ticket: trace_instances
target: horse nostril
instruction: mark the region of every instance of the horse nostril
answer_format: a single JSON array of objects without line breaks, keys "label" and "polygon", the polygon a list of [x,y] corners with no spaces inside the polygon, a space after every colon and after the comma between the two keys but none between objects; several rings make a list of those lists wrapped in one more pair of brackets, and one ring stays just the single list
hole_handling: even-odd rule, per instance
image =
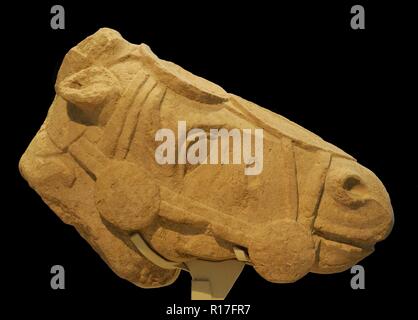
[{"label": "horse nostril", "polygon": [[351,176],[347,178],[346,178],[343,184],[343,188],[348,191],[350,191],[357,186],[361,184],[361,182],[359,178],[357,177]]}]

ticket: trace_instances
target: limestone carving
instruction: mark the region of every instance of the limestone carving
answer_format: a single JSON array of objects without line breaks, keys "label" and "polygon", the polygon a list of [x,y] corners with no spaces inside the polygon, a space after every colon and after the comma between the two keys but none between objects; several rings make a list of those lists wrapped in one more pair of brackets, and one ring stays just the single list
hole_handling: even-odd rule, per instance
[{"label": "limestone carving", "polygon": [[[388,194],[377,177],[348,154],[314,134],[283,117],[235,95],[226,92],[220,87],[154,55],[146,44],[134,45],[123,39],[118,32],[104,27],[67,52],[56,79],[56,95],[45,121],[22,157],[19,166],[22,175],[45,202],[64,222],[73,225],[116,274],[140,287],[151,288],[172,284],[181,269],[192,272],[195,298],[223,298],[245,264],[252,266],[266,280],[277,283],[295,282],[309,272],[330,273],[343,271],[355,264],[373,251],[375,243],[384,239],[392,228],[393,214]],[[156,151],[161,142],[156,140],[155,133],[162,128],[168,128],[177,133],[179,121],[184,121],[188,129],[201,128],[207,133],[211,128],[232,130],[236,128],[263,129],[263,166],[260,174],[244,175],[248,163],[183,163],[161,164],[156,161]],[[187,141],[186,149],[190,149],[194,142]],[[219,281],[220,273],[226,278]]]}]

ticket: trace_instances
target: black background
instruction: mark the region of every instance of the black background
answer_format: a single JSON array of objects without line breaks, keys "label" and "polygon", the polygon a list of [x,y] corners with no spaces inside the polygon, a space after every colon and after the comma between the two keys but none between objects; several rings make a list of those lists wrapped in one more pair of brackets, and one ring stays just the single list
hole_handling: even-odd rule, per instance
[{"label": "black background", "polygon": [[[188,70],[220,85],[227,91],[234,93],[283,115],[346,151],[371,170],[382,180],[391,196],[396,218],[394,230],[388,239],[377,245],[375,253],[361,262],[366,271],[366,290],[352,290],[350,286],[351,272],[329,275],[309,274],[296,283],[283,285],[268,283],[247,266],[224,303],[252,304],[248,318],[302,316],[335,317],[385,314],[389,311],[406,312],[407,289],[415,279],[413,260],[415,252],[413,215],[418,213],[412,203],[417,191],[416,161],[414,156],[416,145],[413,111],[417,100],[408,100],[408,94],[415,92],[409,45],[414,41],[409,28],[407,15],[409,9],[400,4],[367,3],[363,1],[293,2],[268,5],[257,2],[246,4],[241,2],[217,3],[213,2],[169,3],[145,3],[141,1],[79,4],[67,1],[46,1],[41,4],[21,4],[17,7],[4,9],[3,15],[16,15],[17,21],[6,30],[11,58],[5,61],[13,69],[8,81],[11,86],[4,96],[16,98],[7,107],[13,114],[13,163],[9,171],[14,177],[12,201],[8,214],[14,220],[5,228],[13,258],[4,264],[11,269],[3,276],[9,280],[11,296],[24,304],[17,311],[41,312],[47,317],[57,317],[72,312],[80,316],[87,311],[105,315],[113,312],[145,319],[170,318],[164,315],[166,307],[175,303],[183,305],[202,305],[206,303],[190,302],[190,278],[184,273],[172,286],[151,290],[140,289],[115,275],[73,228],[62,223],[18,174],[17,162],[43,121],[54,96],[55,77],[66,51],[101,27],[112,27],[131,43],[147,43],[159,57],[176,63]],[[355,4],[363,4],[366,11],[366,30],[350,29],[350,7]],[[66,272],[66,289],[54,291],[50,287],[50,267],[56,264],[64,265]],[[55,4],[63,4],[66,15],[66,30],[50,29],[50,7]]]}]

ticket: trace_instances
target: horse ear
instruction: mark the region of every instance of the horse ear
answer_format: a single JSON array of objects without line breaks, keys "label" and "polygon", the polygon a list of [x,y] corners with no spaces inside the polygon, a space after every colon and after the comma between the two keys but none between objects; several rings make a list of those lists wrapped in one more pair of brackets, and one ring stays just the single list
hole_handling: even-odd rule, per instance
[{"label": "horse ear", "polygon": [[55,86],[57,94],[63,98],[88,114],[96,111],[104,105],[108,101],[116,95],[120,95],[121,91],[120,85],[118,80],[110,71],[103,67],[99,66],[91,66],[66,77]]}]

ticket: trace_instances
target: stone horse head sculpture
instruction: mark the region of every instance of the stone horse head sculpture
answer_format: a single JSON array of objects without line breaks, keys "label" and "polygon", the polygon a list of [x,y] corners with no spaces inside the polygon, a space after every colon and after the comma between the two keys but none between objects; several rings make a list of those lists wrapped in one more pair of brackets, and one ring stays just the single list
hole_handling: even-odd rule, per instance
[{"label": "stone horse head sculpture", "polygon": [[[348,154],[305,129],[279,115],[225,91],[220,87],[154,55],[146,44],[133,45],[123,39],[116,31],[105,28],[88,37],[68,52],[57,75],[56,94],[45,121],[22,157],[19,166],[21,174],[56,214],[66,223],[73,225],[105,261],[118,275],[143,288],[161,287],[171,284],[182,269],[191,272],[193,281],[193,299],[221,299],[225,297],[245,264],[252,266],[266,280],[277,283],[286,283],[298,280],[309,272],[332,273],[346,270],[371,253],[375,243],[384,239],[393,227],[393,214],[388,194],[377,177]],[[199,148],[200,163],[183,162],[176,153],[174,163],[158,163],[155,153],[164,139],[156,139],[156,132],[163,127],[178,133],[179,121],[199,135],[199,143],[215,140],[210,129],[227,130],[226,142],[241,146],[242,141],[231,133],[236,129],[247,128],[253,137],[256,129],[262,129],[262,170],[252,175],[243,174],[252,165],[238,160],[231,163],[209,159],[204,149]],[[179,148],[185,153],[196,149],[197,140],[187,138]]]}]

